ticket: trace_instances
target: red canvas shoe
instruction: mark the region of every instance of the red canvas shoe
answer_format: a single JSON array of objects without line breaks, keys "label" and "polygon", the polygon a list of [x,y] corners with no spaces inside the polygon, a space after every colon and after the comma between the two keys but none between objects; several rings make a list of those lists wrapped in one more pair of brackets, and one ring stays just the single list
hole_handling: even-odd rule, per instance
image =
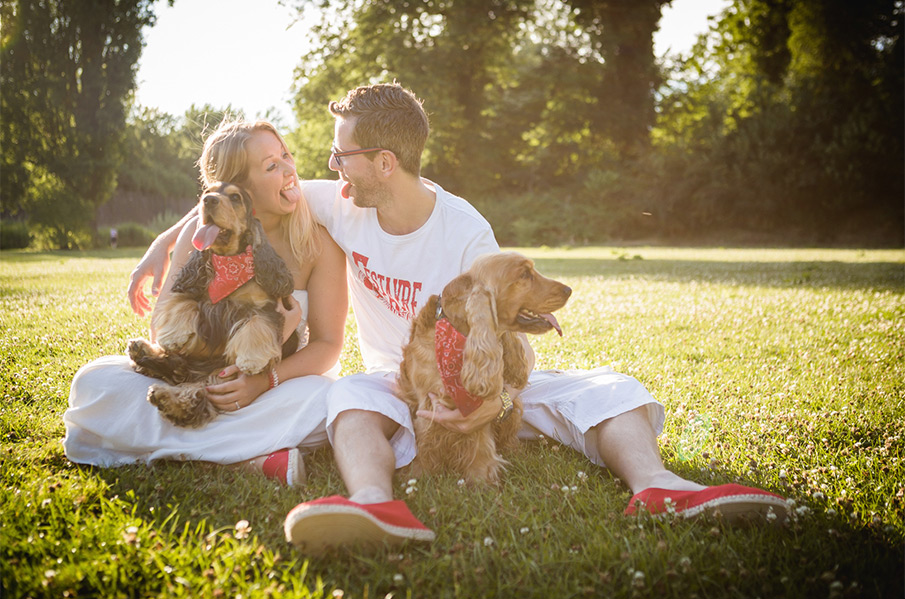
[{"label": "red canvas shoe", "polygon": [[399,500],[374,504],[358,504],[339,496],[331,496],[300,504],[290,511],[286,518],[284,528],[287,541],[309,554],[319,554],[328,548],[353,546],[366,547],[376,547],[384,544],[395,545],[411,540],[429,542],[434,540],[435,534],[413,516],[403,501]]},{"label": "red canvas shoe", "polygon": [[721,515],[727,523],[741,523],[754,520],[763,520],[779,524],[787,518],[789,509],[785,499],[781,496],[758,489],[734,484],[729,484],[705,488],[700,491],[678,491],[655,488],[648,488],[634,495],[625,511],[625,515],[632,515],[643,509],[652,514],[673,513],[678,516],[688,518],[706,514],[713,516]]},{"label": "red canvas shoe", "polygon": [[300,451],[296,448],[279,450],[271,454],[266,457],[261,467],[265,477],[275,480],[290,487],[297,487],[304,486],[306,479],[306,475],[303,458]]}]

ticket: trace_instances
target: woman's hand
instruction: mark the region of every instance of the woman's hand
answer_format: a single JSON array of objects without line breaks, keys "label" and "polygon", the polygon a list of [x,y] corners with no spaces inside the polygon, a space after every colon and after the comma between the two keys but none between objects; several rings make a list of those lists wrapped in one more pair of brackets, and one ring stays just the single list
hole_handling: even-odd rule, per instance
[{"label": "woman's hand", "polygon": [[[276,309],[284,318],[284,322],[282,343],[286,342],[292,334],[298,327],[302,320],[302,310],[300,304],[294,297],[290,295],[283,299],[282,301],[278,300],[276,304]],[[288,310],[284,305],[284,301],[290,305]]]},{"label": "woman's hand", "polygon": [[253,403],[258,397],[269,389],[270,379],[268,371],[251,376],[241,372],[237,366],[232,365],[223,369],[218,375],[222,379],[229,379],[225,382],[207,386],[210,401],[220,410],[226,412],[236,411]]},{"label": "woman's hand", "polygon": [[146,289],[147,283],[151,278],[151,297],[156,298],[160,291],[161,286],[166,277],[170,262],[169,249],[166,243],[158,243],[154,242],[148,249],[131,274],[127,294],[133,310],[141,317],[151,312],[151,302]]},{"label": "woman's hand", "polygon": [[[146,294],[146,285],[151,278],[151,297],[158,297],[170,266],[170,252],[177,243],[184,228],[198,214],[198,206],[191,210],[177,223],[162,233],[155,239],[131,274],[127,295],[133,310],[140,316],[144,316],[151,311],[151,303],[149,298]],[[189,232],[194,233],[194,226],[190,226]],[[187,249],[191,250],[190,243]]]}]

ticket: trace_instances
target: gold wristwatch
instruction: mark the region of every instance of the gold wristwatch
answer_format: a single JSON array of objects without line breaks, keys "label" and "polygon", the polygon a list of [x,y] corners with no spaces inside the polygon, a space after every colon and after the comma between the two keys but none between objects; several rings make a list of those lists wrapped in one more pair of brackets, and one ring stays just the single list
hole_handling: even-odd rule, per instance
[{"label": "gold wristwatch", "polygon": [[502,407],[496,418],[496,423],[501,423],[507,419],[513,410],[513,403],[509,393],[504,387],[501,394]]}]

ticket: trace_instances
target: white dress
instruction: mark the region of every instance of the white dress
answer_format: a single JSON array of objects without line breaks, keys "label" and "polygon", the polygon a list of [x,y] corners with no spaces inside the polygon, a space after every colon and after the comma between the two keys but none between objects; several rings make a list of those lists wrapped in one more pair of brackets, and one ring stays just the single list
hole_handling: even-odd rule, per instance
[{"label": "white dress", "polygon": [[[323,376],[305,376],[282,381],[277,387],[262,394],[250,405],[234,412],[223,413],[203,427],[195,429],[175,426],[161,417],[157,409],[147,401],[148,388],[158,380],[133,372],[128,356],[104,356],[82,367],[74,377],[69,398],[69,407],[63,416],[66,432],[63,444],[66,455],[73,462],[108,467],[134,463],[147,463],[157,459],[206,461],[223,464],[237,463],[282,449],[296,447],[312,449],[327,444],[325,428],[327,391],[339,372],[339,364]],[[299,327],[300,338],[307,343],[307,322],[308,300],[306,290],[297,290],[292,294],[302,307],[302,321]]]}]

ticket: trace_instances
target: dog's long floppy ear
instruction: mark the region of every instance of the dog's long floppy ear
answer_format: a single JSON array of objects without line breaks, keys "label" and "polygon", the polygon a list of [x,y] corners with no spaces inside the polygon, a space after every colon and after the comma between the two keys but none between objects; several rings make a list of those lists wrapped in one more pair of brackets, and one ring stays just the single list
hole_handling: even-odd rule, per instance
[{"label": "dog's long floppy ear", "polygon": [[258,245],[253,245],[255,279],[260,286],[270,295],[277,298],[282,298],[291,294],[294,288],[294,282],[291,274],[285,263],[263,236],[263,230],[258,220],[254,218],[254,222],[261,231],[263,242]]},{"label": "dog's long floppy ear", "polygon": [[517,388],[522,388],[527,384],[528,376],[528,367],[525,349],[522,340],[518,334],[506,331],[500,337],[500,341],[502,345],[504,367],[503,368],[503,378],[506,383]]},{"label": "dog's long floppy ear", "polygon": [[462,383],[469,393],[482,398],[497,397],[502,392],[503,352],[497,333],[497,319],[495,302],[492,293],[482,285],[474,285],[465,305],[467,318],[470,330],[467,336],[463,359],[463,366],[461,374]]},{"label": "dog's long floppy ear", "polygon": [[190,256],[189,260],[178,274],[171,291],[178,293],[185,293],[194,298],[200,298],[207,294],[207,289],[214,276],[214,272],[211,265],[210,250],[199,251],[195,250]]}]

